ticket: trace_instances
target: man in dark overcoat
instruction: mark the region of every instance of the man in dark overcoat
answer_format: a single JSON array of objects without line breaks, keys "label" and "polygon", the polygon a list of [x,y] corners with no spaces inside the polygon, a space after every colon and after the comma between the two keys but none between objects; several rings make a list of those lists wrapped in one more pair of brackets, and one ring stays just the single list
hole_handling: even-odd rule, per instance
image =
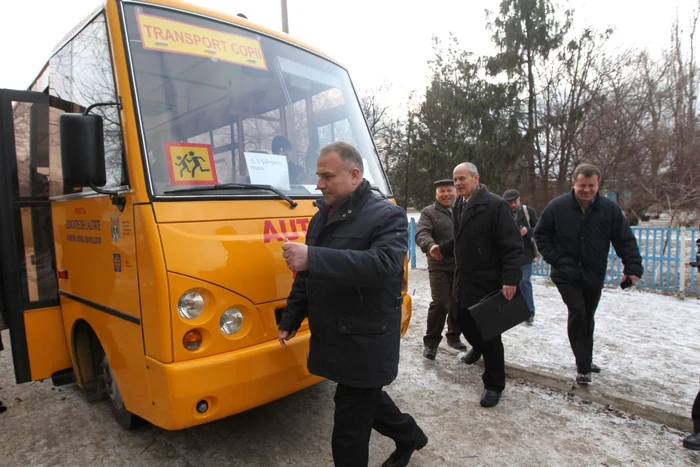
[{"label": "man in dark overcoat", "polygon": [[485,369],[482,377],[484,388],[480,404],[484,407],[492,407],[498,404],[506,383],[505,374],[504,349],[501,336],[487,340],[483,339],[468,308],[478,303],[490,293],[500,291],[506,299],[511,300],[515,295],[522,276],[521,267],[524,253],[520,232],[512,216],[512,212],[507,202],[499,196],[491,193],[481,184],[477,167],[473,164],[466,162],[456,166],[452,174],[458,197],[453,209],[454,213],[453,225],[455,238],[431,249],[431,255],[439,259],[454,256],[456,261],[455,294],[459,306],[458,321],[460,329],[472,348],[463,358],[464,363],[475,364],[483,355]]}]

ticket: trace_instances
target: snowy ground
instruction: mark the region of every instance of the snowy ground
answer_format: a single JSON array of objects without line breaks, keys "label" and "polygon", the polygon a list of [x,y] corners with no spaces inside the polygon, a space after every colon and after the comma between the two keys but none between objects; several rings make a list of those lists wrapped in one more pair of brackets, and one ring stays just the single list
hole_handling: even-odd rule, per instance
[{"label": "snowy ground", "polygon": [[[666,411],[687,416],[700,386],[700,299],[680,300],[674,297],[636,290],[604,289],[596,317],[594,361],[604,369],[600,375],[593,375],[595,387],[604,387],[607,392],[645,403],[649,403]],[[520,325],[503,335],[507,362],[553,375],[575,376],[575,363],[567,337],[567,311],[555,287],[548,278],[534,277],[533,282],[537,314],[534,326]],[[421,348],[430,292],[425,255],[418,254],[418,269],[409,271],[409,291],[413,296],[413,318],[407,343]],[[456,358],[458,354],[443,343],[438,358]]]},{"label": "snowy ground", "polygon": [[[518,380],[511,380],[500,405],[491,409],[480,408],[481,381],[479,367],[466,367],[453,355],[441,353],[436,361],[424,360],[418,342],[422,333],[419,321],[415,321],[402,345],[399,377],[387,390],[402,410],[412,414],[429,437],[429,444],[410,459],[412,467],[551,466],[700,466],[700,454],[682,448],[681,441],[686,434],[597,404],[589,404],[565,394]],[[147,424],[132,431],[122,430],[112,418],[107,403],[89,404],[74,385],[53,389],[49,381],[18,385],[13,384],[11,353],[7,350],[0,353],[0,399],[8,405],[8,411],[0,416],[1,449],[0,466],[151,466],[174,467],[205,466],[332,466],[331,447],[334,384],[327,381],[279,400],[235,416],[186,430],[166,431]],[[370,466],[379,466],[394,449],[393,443],[375,432],[370,443]]]}]

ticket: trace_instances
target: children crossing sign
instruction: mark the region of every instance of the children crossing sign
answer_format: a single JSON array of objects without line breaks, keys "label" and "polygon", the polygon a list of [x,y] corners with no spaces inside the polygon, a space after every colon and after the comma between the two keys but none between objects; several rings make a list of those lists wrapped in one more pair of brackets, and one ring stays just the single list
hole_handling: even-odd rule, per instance
[{"label": "children crossing sign", "polygon": [[211,145],[194,143],[176,143],[165,143],[171,185],[209,185],[218,183]]}]

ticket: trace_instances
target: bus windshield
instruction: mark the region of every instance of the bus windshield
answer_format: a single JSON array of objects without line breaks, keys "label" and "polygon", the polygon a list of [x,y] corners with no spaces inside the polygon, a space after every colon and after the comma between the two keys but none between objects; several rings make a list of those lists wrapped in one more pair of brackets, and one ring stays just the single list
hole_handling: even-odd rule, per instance
[{"label": "bus windshield", "polygon": [[167,9],[124,3],[124,11],[131,64],[135,80],[136,96],[147,156],[147,171],[152,192],[156,196],[256,196],[275,196],[268,190],[187,189],[196,187],[231,184],[271,186],[291,197],[317,196],[315,168],[319,149],[329,143],[340,140],[348,141],[358,148],[364,159],[364,177],[385,194],[388,187],[348,74],[343,68],[311,52],[271,37],[215,20]]}]

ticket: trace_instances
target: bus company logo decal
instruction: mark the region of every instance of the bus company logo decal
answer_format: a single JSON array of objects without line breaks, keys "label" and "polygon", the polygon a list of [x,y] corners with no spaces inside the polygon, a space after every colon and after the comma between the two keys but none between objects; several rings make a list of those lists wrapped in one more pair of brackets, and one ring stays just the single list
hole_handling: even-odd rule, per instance
[{"label": "bus company logo decal", "polygon": [[120,221],[119,216],[116,212],[112,212],[110,219],[110,231],[113,242],[116,244],[120,241]]},{"label": "bus company logo decal", "polygon": [[295,219],[269,219],[264,221],[263,233],[264,243],[270,243],[273,239],[283,243],[285,239],[292,241],[299,239],[301,236],[306,234],[309,221],[309,218],[297,218]]}]

